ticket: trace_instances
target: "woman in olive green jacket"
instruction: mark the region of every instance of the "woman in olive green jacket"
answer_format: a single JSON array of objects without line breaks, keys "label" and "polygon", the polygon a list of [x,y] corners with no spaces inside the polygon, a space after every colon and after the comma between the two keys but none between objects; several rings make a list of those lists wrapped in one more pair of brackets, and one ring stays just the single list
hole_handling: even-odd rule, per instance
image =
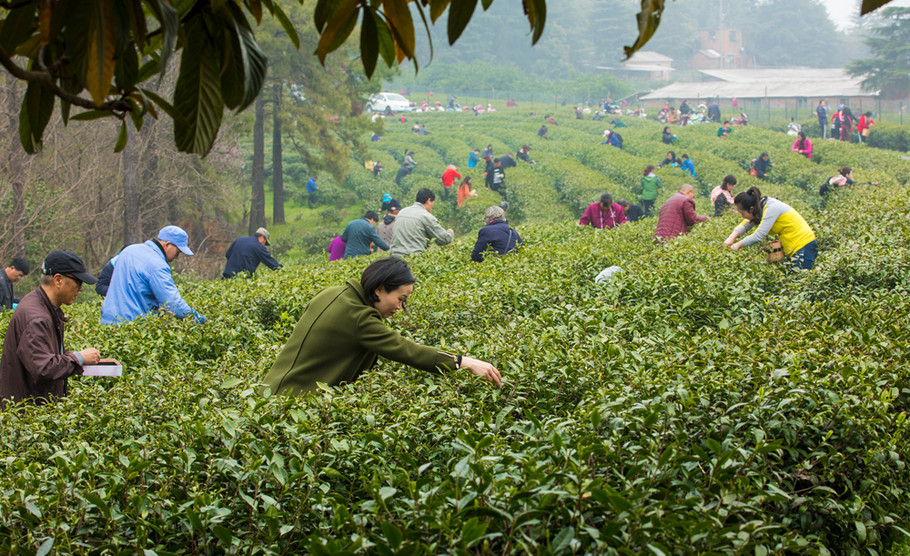
[{"label": "woman in olive green jacket", "polygon": [[382,319],[389,318],[406,305],[406,300],[412,291],[415,279],[406,262],[398,257],[376,260],[364,272],[359,283],[350,279],[345,285],[325,288],[312,299],[264,381],[266,391],[294,394],[316,391],[318,381],[331,386],[355,381],[363,372],[375,365],[378,355],[422,370],[443,372],[463,367],[501,387],[500,372],[489,363],[464,356],[458,356],[412,342],[387,326]]},{"label": "woman in olive green jacket", "polygon": [[651,210],[658,195],[658,189],[662,187],[662,183],[658,177],[654,173],[654,165],[649,165],[645,168],[641,182],[641,186],[642,190],[641,197],[642,206],[645,216],[650,216]]}]

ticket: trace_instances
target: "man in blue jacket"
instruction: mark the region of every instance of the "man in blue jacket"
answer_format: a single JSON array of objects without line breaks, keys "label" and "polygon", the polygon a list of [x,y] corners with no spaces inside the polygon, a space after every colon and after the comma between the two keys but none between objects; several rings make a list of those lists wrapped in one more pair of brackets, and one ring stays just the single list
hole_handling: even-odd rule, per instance
[{"label": "man in blue jacket", "polygon": [[390,247],[379,235],[375,227],[379,219],[378,214],[374,211],[367,211],[362,218],[349,222],[341,236],[342,241],[346,242],[344,259],[371,254],[370,244],[373,244],[383,250],[388,251]]},{"label": "man in blue jacket", "polygon": [[488,250],[502,255],[515,251],[519,245],[523,245],[523,240],[514,229],[509,226],[505,219],[505,211],[499,206],[491,206],[485,211],[484,222],[484,227],[479,230],[478,237],[471,255],[472,260],[476,262],[483,262],[485,254]]},{"label": "man in blue jacket", "polygon": [[194,255],[188,246],[188,233],[178,226],[166,226],[160,230],[157,237],[140,244],[128,246],[120,253],[102,309],[101,324],[116,324],[126,321],[131,321],[160,309],[168,310],[180,319],[191,316],[200,324],[205,321],[205,317],[192,309],[181,297],[174,283],[169,263],[175,260],[181,252],[189,256]]},{"label": "man in blue jacket", "polygon": [[315,207],[318,188],[316,184],[316,176],[313,176],[308,179],[306,186],[306,190],[308,197],[308,208],[312,209]]},{"label": "man in blue jacket", "polygon": [[273,270],[283,266],[271,256],[266,246],[270,245],[269,240],[270,234],[263,226],[256,230],[255,235],[238,238],[230,246],[225,254],[227,261],[223,274],[223,278],[230,278],[243,271],[247,271],[251,277],[261,262]]}]

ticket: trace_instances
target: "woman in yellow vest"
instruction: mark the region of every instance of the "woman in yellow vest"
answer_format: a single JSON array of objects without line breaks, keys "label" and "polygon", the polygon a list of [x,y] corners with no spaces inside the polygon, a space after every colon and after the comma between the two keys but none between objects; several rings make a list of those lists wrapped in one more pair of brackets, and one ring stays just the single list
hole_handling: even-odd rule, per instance
[{"label": "woman in yellow vest", "polygon": [[[745,220],[735,228],[728,238],[724,241],[724,245],[735,251],[747,246],[762,242],[769,234],[778,236],[784,252],[789,258],[790,263],[795,269],[810,270],[814,265],[817,254],[816,236],[804,218],[790,206],[772,197],[763,197],[758,187],[751,187],[748,191],[738,194],[734,200],[735,209]],[[755,232],[742,237],[754,228]]]}]

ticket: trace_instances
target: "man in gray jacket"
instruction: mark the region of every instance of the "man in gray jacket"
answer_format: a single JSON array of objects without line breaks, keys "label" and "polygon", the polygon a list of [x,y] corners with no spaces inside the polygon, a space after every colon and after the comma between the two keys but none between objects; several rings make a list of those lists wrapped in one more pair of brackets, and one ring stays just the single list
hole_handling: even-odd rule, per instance
[{"label": "man in gray jacket", "polygon": [[444,230],[436,218],[430,214],[435,203],[435,195],[429,188],[423,188],[418,192],[415,204],[401,210],[395,220],[391,249],[391,255],[399,257],[426,250],[429,245],[429,240],[434,239],[439,246],[446,245],[452,242],[454,238],[454,231],[450,229]]}]

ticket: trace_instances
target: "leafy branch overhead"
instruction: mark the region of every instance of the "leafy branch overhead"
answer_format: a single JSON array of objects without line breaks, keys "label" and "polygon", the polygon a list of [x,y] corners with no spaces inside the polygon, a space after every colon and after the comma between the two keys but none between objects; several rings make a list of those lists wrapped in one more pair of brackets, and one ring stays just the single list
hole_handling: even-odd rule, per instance
[{"label": "leafy branch overhead", "polygon": [[[88,120],[105,117],[132,118],[137,129],[141,129],[146,114],[156,118],[160,109],[174,120],[175,140],[180,150],[204,155],[210,150],[219,129],[225,107],[239,111],[251,104],[258,94],[265,79],[267,62],[253,35],[253,22],[259,24],[265,11],[281,22],[290,40],[298,46],[298,34],[274,0],[232,0],[217,2],[200,0],[33,0],[8,5],[0,30],[0,64],[15,77],[28,83],[20,114],[20,139],[26,151],[33,154],[41,148],[43,134],[58,101],[62,122],[68,123],[73,106],[83,109],[71,119]],[[165,73],[170,58],[180,52],[180,70],[173,98],[169,102],[155,92],[156,82]],[[123,125],[115,150],[121,150],[127,142]]]},{"label": "leafy branch overhead", "polygon": [[[72,115],[72,119],[131,118],[139,130],[147,114],[157,119],[160,110],[173,120],[175,141],[179,150],[204,155],[212,148],[226,108],[239,112],[251,104],[263,88],[268,62],[255,38],[253,28],[266,14],[275,18],[295,48],[301,47],[298,31],[277,0],[17,0],[0,0],[0,65],[15,78],[28,83],[20,114],[20,141],[27,152],[34,153],[41,149],[43,135],[58,102],[63,123],[70,121],[73,107],[83,110]],[[328,54],[338,49],[358,30],[364,74],[373,76],[380,56],[388,66],[408,60],[415,62],[416,18],[429,37],[429,25],[448,11],[447,30],[449,44],[456,43],[476,11],[478,0],[317,0],[312,14],[319,37],[315,52],[323,65]],[[624,48],[627,58],[644,46],[657,30],[667,0],[641,0],[641,10],[637,18],[639,33],[634,45]],[[546,0],[521,0],[534,45],[541,38],[546,20]],[[166,100],[156,92],[156,82],[166,72],[170,60],[179,53],[180,72],[172,99]],[[863,0],[863,14],[885,4],[890,0]],[[122,124],[115,151],[127,144],[126,126]],[[479,0],[484,11],[494,0]],[[301,6],[309,0],[294,0]]]},{"label": "leafy branch overhead", "polygon": [[[429,22],[435,23],[448,9],[447,36],[450,45],[455,44],[473,16],[479,0],[413,0],[374,0],[368,3],[355,0],[319,0],[314,15],[314,21],[321,37],[316,53],[321,62],[348,39],[359,20],[361,32],[360,41],[361,53],[365,74],[371,77],[380,56],[388,66],[408,60],[417,63],[415,55],[415,25],[411,7],[419,17],[429,39],[430,35]],[[634,45],[626,48],[626,55],[630,56],[644,45],[655,32],[664,8],[664,0],[642,0],[642,11],[639,15],[639,37]],[[532,45],[537,43],[542,36],[546,20],[546,0],[522,0],[522,6],[530,27]],[[480,0],[485,11],[492,5],[493,0]],[[432,54],[432,39],[430,45]]]}]

